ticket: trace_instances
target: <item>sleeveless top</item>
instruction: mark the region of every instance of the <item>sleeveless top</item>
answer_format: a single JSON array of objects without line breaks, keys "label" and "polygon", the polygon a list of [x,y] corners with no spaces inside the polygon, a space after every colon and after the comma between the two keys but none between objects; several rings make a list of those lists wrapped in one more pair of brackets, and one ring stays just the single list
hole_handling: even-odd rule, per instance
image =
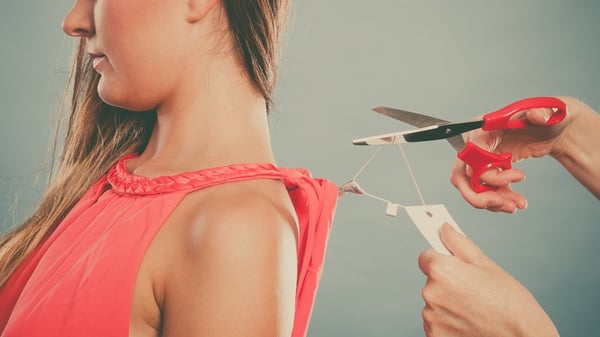
[{"label": "sleeveless top", "polygon": [[308,170],[283,168],[268,164],[237,164],[168,176],[149,178],[132,174],[126,169],[125,162],[136,154],[122,157],[114,167],[85,193],[52,234],[30,254],[12,275],[0,292],[0,325],[1,337],[46,337],[105,336],[128,337],[133,291],[139,267],[149,244],[167,218],[187,193],[223,183],[255,179],[276,179],[284,182],[298,217],[298,272],[295,316],[292,337],[305,337],[322,269],[326,246],[337,198],[337,187],[328,180],[312,178]]}]

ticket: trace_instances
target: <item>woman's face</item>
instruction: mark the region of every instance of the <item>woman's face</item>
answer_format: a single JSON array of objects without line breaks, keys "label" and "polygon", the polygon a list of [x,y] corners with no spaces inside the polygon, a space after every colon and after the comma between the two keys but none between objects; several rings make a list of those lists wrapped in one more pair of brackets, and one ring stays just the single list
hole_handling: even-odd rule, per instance
[{"label": "woman's face", "polygon": [[185,41],[190,29],[185,19],[186,0],[76,0],[73,7],[64,19],[63,29],[67,35],[85,38],[88,55],[93,59],[94,69],[101,75],[98,90],[99,95],[105,103],[131,110],[140,111],[154,109],[167,99],[174,89],[185,67],[190,41]]}]

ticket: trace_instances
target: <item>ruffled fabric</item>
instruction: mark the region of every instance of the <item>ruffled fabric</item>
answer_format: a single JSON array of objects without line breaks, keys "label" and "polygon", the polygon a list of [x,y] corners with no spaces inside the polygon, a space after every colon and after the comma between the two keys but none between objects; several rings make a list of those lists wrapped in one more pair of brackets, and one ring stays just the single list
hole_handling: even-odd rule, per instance
[{"label": "ruffled fabric", "polygon": [[[260,173],[270,172],[276,175],[281,175],[280,170],[272,164],[268,163],[234,164],[220,167],[216,167],[169,176],[161,176],[151,178],[133,174],[126,168],[126,163],[137,156],[134,152],[121,158],[116,165],[111,168],[107,176],[108,181],[116,193],[127,195],[154,195],[173,192],[178,192],[193,191],[215,185],[215,182],[245,180],[256,176]],[[298,173],[308,173],[304,169]]]}]

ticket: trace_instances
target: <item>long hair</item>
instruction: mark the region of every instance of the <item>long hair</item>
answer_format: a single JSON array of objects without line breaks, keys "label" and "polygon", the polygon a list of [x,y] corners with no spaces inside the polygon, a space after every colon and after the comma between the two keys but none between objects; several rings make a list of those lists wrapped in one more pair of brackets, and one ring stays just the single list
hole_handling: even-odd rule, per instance
[{"label": "long hair", "polygon": [[[86,53],[85,38],[81,38],[78,44],[66,89],[68,119],[65,138],[57,169],[32,216],[22,224],[0,239],[0,287],[4,286],[11,275],[30,253],[52,233],[85,192],[109,170],[119,158],[128,153],[135,152],[140,153],[146,147],[156,120],[156,111],[135,112],[113,107],[101,101],[97,93],[98,75],[94,70]],[[269,110],[278,67],[278,47],[289,6],[287,0],[223,0],[223,6],[225,10],[236,51],[250,81],[264,97]]]}]

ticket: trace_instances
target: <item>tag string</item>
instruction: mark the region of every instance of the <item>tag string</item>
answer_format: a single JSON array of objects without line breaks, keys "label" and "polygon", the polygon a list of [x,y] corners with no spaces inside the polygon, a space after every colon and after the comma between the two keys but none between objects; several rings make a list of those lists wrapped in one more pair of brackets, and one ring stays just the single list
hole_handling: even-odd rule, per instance
[{"label": "tag string", "polygon": [[[419,197],[421,201],[424,206],[426,205],[423,195],[415,177],[414,173],[409,163],[409,161],[401,145],[398,144],[402,157],[405,163],[411,178]],[[380,151],[382,147],[378,147],[369,158],[365,162],[354,176],[351,181],[357,182],[355,181],[359,176],[374,159]],[[379,201],[385,202],[389,204],[393,204],[399,206],[397,207],[405,208],[406,206],[396,203],[384,198],[368,193],[364,189],[360,188],[359,194],[361,194]]]},{"label": "tag string", "polygon": [[405,153],[401,145],[399,143],[398,146],[401,152],[402,156],[410,174],[412,180],[419,196],[423,205],[425,206],[426,204],[418,184],[415,177]]},{"label": "tag string", "polygon": [[377,147],[377,148],[367,161],[366,161],[352,179],[353,180],[355,181],[358,177],[366,168],[379,152],[380,151],[382,147]]}]

